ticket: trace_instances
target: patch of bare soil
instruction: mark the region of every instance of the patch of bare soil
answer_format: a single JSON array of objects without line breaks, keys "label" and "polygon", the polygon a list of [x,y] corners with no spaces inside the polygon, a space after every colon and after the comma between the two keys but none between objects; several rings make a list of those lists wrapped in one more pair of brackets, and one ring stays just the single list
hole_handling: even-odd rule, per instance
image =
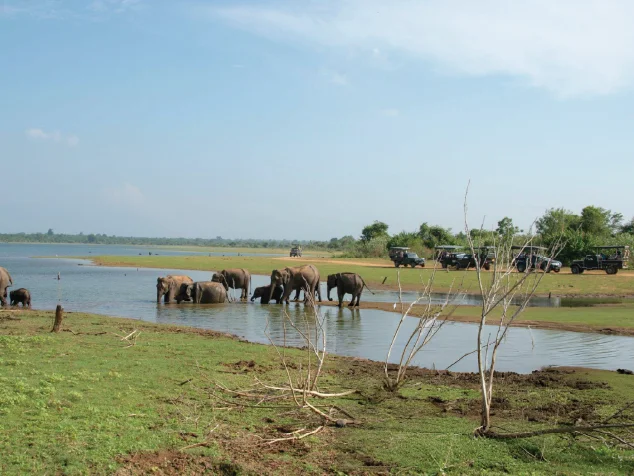
[{"label": "patch of bare soil", "polygon": [[[337,429],[327,428],[320,432],[318,437],[310,441],[306,439],[281,441],[271,445],[266,444],[267,440],[282,438],[299,428],[295,425],[285,424],[276,424],[272,419],[266,419],[268,425],[257,430],[257,435],[250,433],[226,435],[215,434],[217,444],[232,461],[239,465],[242,471],[247,474],[267,475],[280,474],[321,474],[342,473],[351,475],[380,474],[390,474],[390,466],[372,457],[350,448],[339,448],[335,443]],[[309,427],[312,423],[306,420],[302,425]],[[319,425],[316,420],[313,425]]]},{"label": "patch of bare soil", "polygon": [[240,468],[226,462],[215,462],[209,457],[191,454],[174,450],[162,450],[154,452],[142,452],[120,457],[118,461],[124,465],[117,471],[116,476],[133,476],[150,474],[164,476],[174,476],[189,475],[193,476],[208,475],[235,475],[240,474]]}]

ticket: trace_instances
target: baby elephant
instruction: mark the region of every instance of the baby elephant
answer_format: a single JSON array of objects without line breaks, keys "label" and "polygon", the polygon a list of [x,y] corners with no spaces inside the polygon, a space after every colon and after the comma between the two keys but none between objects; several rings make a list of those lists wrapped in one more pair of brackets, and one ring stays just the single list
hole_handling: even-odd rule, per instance
[{"label": "baby elephant", "polygon": [[23,307],[31,307],[31,297],[30,293],[27,289],[23,288],[18,289],[10,292],[10,302],[11,306],[17,306],[18,303],[21,303]]},{"label": "baby elephant", "polygon": [[[269,300],[271,284],[266,286],[258,287],[254,290],[254,293],[251,298],[251,302],[260,297],[261,304],[269,304]],[[280,285],[277,285],[274,290],[272,298],[274,299],[277,304],[279,304],[281,300],[283,293],[284,288]]]}]

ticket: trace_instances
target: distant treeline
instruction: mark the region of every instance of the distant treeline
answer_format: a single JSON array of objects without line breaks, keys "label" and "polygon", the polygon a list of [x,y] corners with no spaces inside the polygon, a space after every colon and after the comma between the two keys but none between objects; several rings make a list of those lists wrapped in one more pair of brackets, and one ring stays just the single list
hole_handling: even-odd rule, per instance
[{"label": "distant treeline", "polygon": [[[547,210],[543,216],[536,220],[533,230],[521,230],[515,226],[511,218],[505,217],[497,222],[497,227],[490,229],[471,229],[470,234],[476,244],[482,246],[492,245],[502,242],[524,245],[532,236],[532,244],[550,248],[558,244],[563,245],[556,256],[567,266],[574,259],[578,259],[595,252],[593,247],[600,246],[627,245],[634,250],[634,218],[626,222],[622,214],[594,206],[586,206],[579,214],[560,208]],[[436,245],[453,245],[464,246],[468,245],[468,237],[463,231],[455,233],[450,229],[424,223],[416,231],[402,231],[396,234],[389,234],[387,223],[376,221],[362,229],[360,239],[343,247],[343,257],[384,257],[391,246],[408,247],[422,256],[433,257]],[[630,260],[634,257],[632,253]]]},{"label": "distant treeline", "polygon": [[255,248],[271,249],[278,248],[290,248],[294,245],[298,244],[304,249],[322,250],[331,249],[338,250],[342,248],[333,248],[330,242],[322,241],[274,239],[226,239],[221,237],[211,238],[161,238],[139,237],[126,237],[102,234],[73,234],[55,233],[51,228],[45,233],[24,233],[0,234],[0,242],[7,243],[37,243],[80,244],[128,245],[151,246],[177,246],[210,247]]},{"label": "distant treeline", "polygon": [[[24,234],[0,234],[0,242],[29,243],[63,243],[162,246],[220,247],[272,249],[277,248],[287,249],[298,243],[305,250],[327,250],[335,252],[342,257],[386,257],[391,246],[405,246],[425,257],[433,257],[435,247],[441,245],[452,245],[467,246],[469,237],[462,231],[455,233],[449,228],[422,223],[417,230],[389,234],[389,225],[378,220],[363,228],[358,239],[349,235],[327,241],[258,239],[226,239],[219,236],[212,238],[158,238],[109,236],[104,234],[56,234],[51,228],[45,233]],[[534,244],[551,247],[556,243],[564,243],[557,257],[567,265],[574,259],[582,258],[587,254],[593,253],[593,247],[603,245],[629,245],[634,251],[634,219],[626,222],[622,214],[594,206],[586,206],[579,214],[560,208],[549,210],[535,222],[533,230],[522,230],[515,226],[511,218],[505,217],[497,222],[497,227],[490,229],[470,229],[471,236],[478,245],[487,246],[509,240],[517,244],[524,244],[530,235]]]}]

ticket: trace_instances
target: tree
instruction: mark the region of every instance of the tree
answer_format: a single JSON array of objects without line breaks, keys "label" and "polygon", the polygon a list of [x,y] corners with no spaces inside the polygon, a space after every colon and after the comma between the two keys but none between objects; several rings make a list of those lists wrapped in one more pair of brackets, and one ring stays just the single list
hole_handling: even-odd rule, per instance
[{"label": "tree", "polygon": [[450,244],[454,244],[455,241],[450,229],[445,229],[439,226],[430,226],[425,222],[419,227],[419,235],[426,247],[432,249],[439,245]]},{"label": "tree", "polygon": [[387,231],[389,226],[385,223],[380,221],[374,221],[374,223],[363,228],[361,236],[361,240],[365,243],[367,243],[373,239],[378,238],[388,238],[389,236]]},{"label": "tree", "polygon": [[602,236],[609,235],[617,230],[623,217],[618,213],[614,214],[609,210],[604,209],[600,207],[588,206],[581,211],[580,224],[582,231],[588,234]]},{"label": "tree", "polygon": [[536,223],[536,227],[537,233],[541,235],[545,239],[561,236],[565,229],[577,228],[580,224],[580,217],[577,215],[569,211],[562,208],[550,208]]},{"label": "tree", "polygon": [[620,231],[622,233],[634,234],[634,219],[633,217],[630,221],[621,226]]},{"label": "tree", "polygon": [[53,236],[54,234],[54,232],[52,228],[49,228],[47,232],[48,237],[49,236]]},{"label": "tree", "polygon": [[514,226],[512,219],[508,217],[504,217],[502,220],[498,221],[496,231],[503,239],[507,239],[511,238],[515,235],[520,231],[518,227]]}]

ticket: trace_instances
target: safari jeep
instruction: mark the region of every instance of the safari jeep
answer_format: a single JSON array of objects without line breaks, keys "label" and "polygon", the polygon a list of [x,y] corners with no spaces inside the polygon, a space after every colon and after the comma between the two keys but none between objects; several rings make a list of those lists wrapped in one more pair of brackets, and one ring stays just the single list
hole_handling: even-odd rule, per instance
[{"label": "safari jeep", "polygon": [[581,274],[586,270],[604,270],[607,274],[612,275],[617,273],[619,269],[627,268],[630,255],[629,246],[600,246],[595,248],[595,254],[587,255],[584,259],[573,261],[571,265],[571,272],[574,274]]},{"label": "safari jeep", "polygon": [[425,259],[420,257],[415,253],[409,251],[409,248],[405,247],[392,247],[389,251],[390,258],[393,262],[395,267],[406,266],[410,266],[413,268],[417,266],[425,267]]}]

